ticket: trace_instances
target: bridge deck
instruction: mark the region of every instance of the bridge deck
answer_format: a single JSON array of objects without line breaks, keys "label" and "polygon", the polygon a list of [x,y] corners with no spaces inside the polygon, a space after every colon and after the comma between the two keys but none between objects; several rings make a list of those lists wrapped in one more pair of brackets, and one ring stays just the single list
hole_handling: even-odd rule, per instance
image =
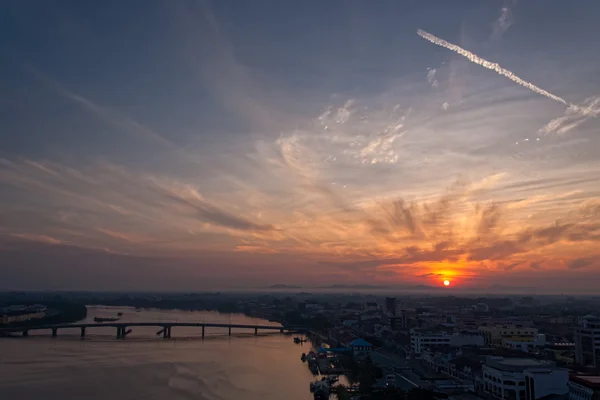
[{"label": "bridge deck", "polygon": [[116,328],[143,327],[157,327],[161,328],[172,327],[206,327],[229,328],[249,329],[270,330],[295,330],[300,329],[291,327],[268,325],[234,324],[220,323],[188,322],[116,322],[89,323],[59,324],[30,326],[12,327],[0,328],[0,332],[19,332],[35,330],[52,329],[81,328],[107,327]]}]

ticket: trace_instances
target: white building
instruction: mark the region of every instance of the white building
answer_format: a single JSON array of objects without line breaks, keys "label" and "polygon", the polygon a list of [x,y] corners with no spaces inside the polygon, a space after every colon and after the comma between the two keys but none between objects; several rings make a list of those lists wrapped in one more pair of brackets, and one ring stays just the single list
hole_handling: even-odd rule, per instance
[{"label": "white building", "polygon": [[569,400],[600,400],[600,376],[592,376],[574,375],[569,378],[568,389],[569,387]]},{"label": "white building", "polygon": [[484,346],[484,338],[477,332],[467,332],[467,331],[451,334],[443,332],[422,331],[415,329],[411,333],[411,352],[414,354],[421,354],[424,349],[433,346],[449,346],[453,347],[476,346]]},{"label": "white building", "polygon": [[575,347],[575,360],[577,364],[588,366],[589,365],[598,367],[600,364],[600,318],[592,315],[588,315],[581,318],[578,325],[575,329],[574,335]]},{"label": "white building", "polygon": [[[538,371],[535,377],[542,376],[545,370],[557,371],[554,376],[568,379],[568,375],[567,370],[556,368],[552,362],[537,360],[529,358],[507,358],[488,356],[482,369],[483,381],[483,390],[488,394],[496,399],[509,400],[527,400],[525,372],[529,370],[534,371]],[[541,397],[534,393],[535,397],[530,400],[534,400]],[[547,389],[537,389],[542,393]],[[564,385],[566,389],[567,381],[564,380]],[[542,385],[542,378],[539,379],[540,385]],[[535,381],[533,386],[537,388]]]},{"label": "white building", "polygon": [[532,368],[524,371],[525,379],[526,400],[536,400],[549,395],[566,395],[569,390],[568,386],[569,378],[568,370],[561,368]]}]

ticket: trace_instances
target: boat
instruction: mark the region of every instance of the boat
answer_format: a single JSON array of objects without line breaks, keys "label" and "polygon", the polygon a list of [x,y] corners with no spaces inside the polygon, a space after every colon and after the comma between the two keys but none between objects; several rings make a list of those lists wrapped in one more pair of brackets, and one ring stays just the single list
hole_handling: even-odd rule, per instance
[{"label": "boat", "polygon": [[294,337],[294,343],[299,344],[307,342],[307,339],[305,339],[298,337]]},{"label": "boat", "polygon": [[123,315],[122,311],[121,313],[120,311],[117,315],[118,317],[119,315],[119,317]]},{"label": "boat", "polygon": [[98,323],[103,322],[112,322],[117,321],[120,319],[118,318],[108,318],[98,317],[94,317],[94,321]]}]

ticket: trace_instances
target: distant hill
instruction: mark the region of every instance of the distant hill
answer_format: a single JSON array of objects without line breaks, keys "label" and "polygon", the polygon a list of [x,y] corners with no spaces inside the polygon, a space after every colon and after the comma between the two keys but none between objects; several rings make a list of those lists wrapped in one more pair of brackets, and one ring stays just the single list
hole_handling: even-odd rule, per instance
[{"label": "distant hill", "polygon": [[297,289],[302,288],[301,286],[284,284],[273,284],[275,285],[268,286],[268,288],[273,289]]},{"label": "distant hill", "polygon": [[355,284],[351,285],[347,284],[335,284],[333,285],[320,287],[323,289],[382,289],[389,288],[389,286],[380,285],[360,284]]}]

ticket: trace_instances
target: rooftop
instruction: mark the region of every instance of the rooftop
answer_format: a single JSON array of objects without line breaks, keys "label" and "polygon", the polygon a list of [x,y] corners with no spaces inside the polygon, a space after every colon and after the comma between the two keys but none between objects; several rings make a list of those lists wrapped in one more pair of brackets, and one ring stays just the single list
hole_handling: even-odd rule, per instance
[{"label": "rooftop", "polygon": [[571,382],[572,381],[593,389],[600,389],[600,376],[584,375],[572,375],[570,378]]},{"label": "rooftop", "polygon": [[555,365],[547,361],[539,360],[531,358],[498,358],[488,357],[486,364],[491,367],[499,370],[516,372],[526,370],[524,369],[535,367],[552,367]]},{"label": "rooftop", "polygon": [[372,346],[372,344],[361,338],[358,338],[349,343],[349,347],[368,347]]}]

